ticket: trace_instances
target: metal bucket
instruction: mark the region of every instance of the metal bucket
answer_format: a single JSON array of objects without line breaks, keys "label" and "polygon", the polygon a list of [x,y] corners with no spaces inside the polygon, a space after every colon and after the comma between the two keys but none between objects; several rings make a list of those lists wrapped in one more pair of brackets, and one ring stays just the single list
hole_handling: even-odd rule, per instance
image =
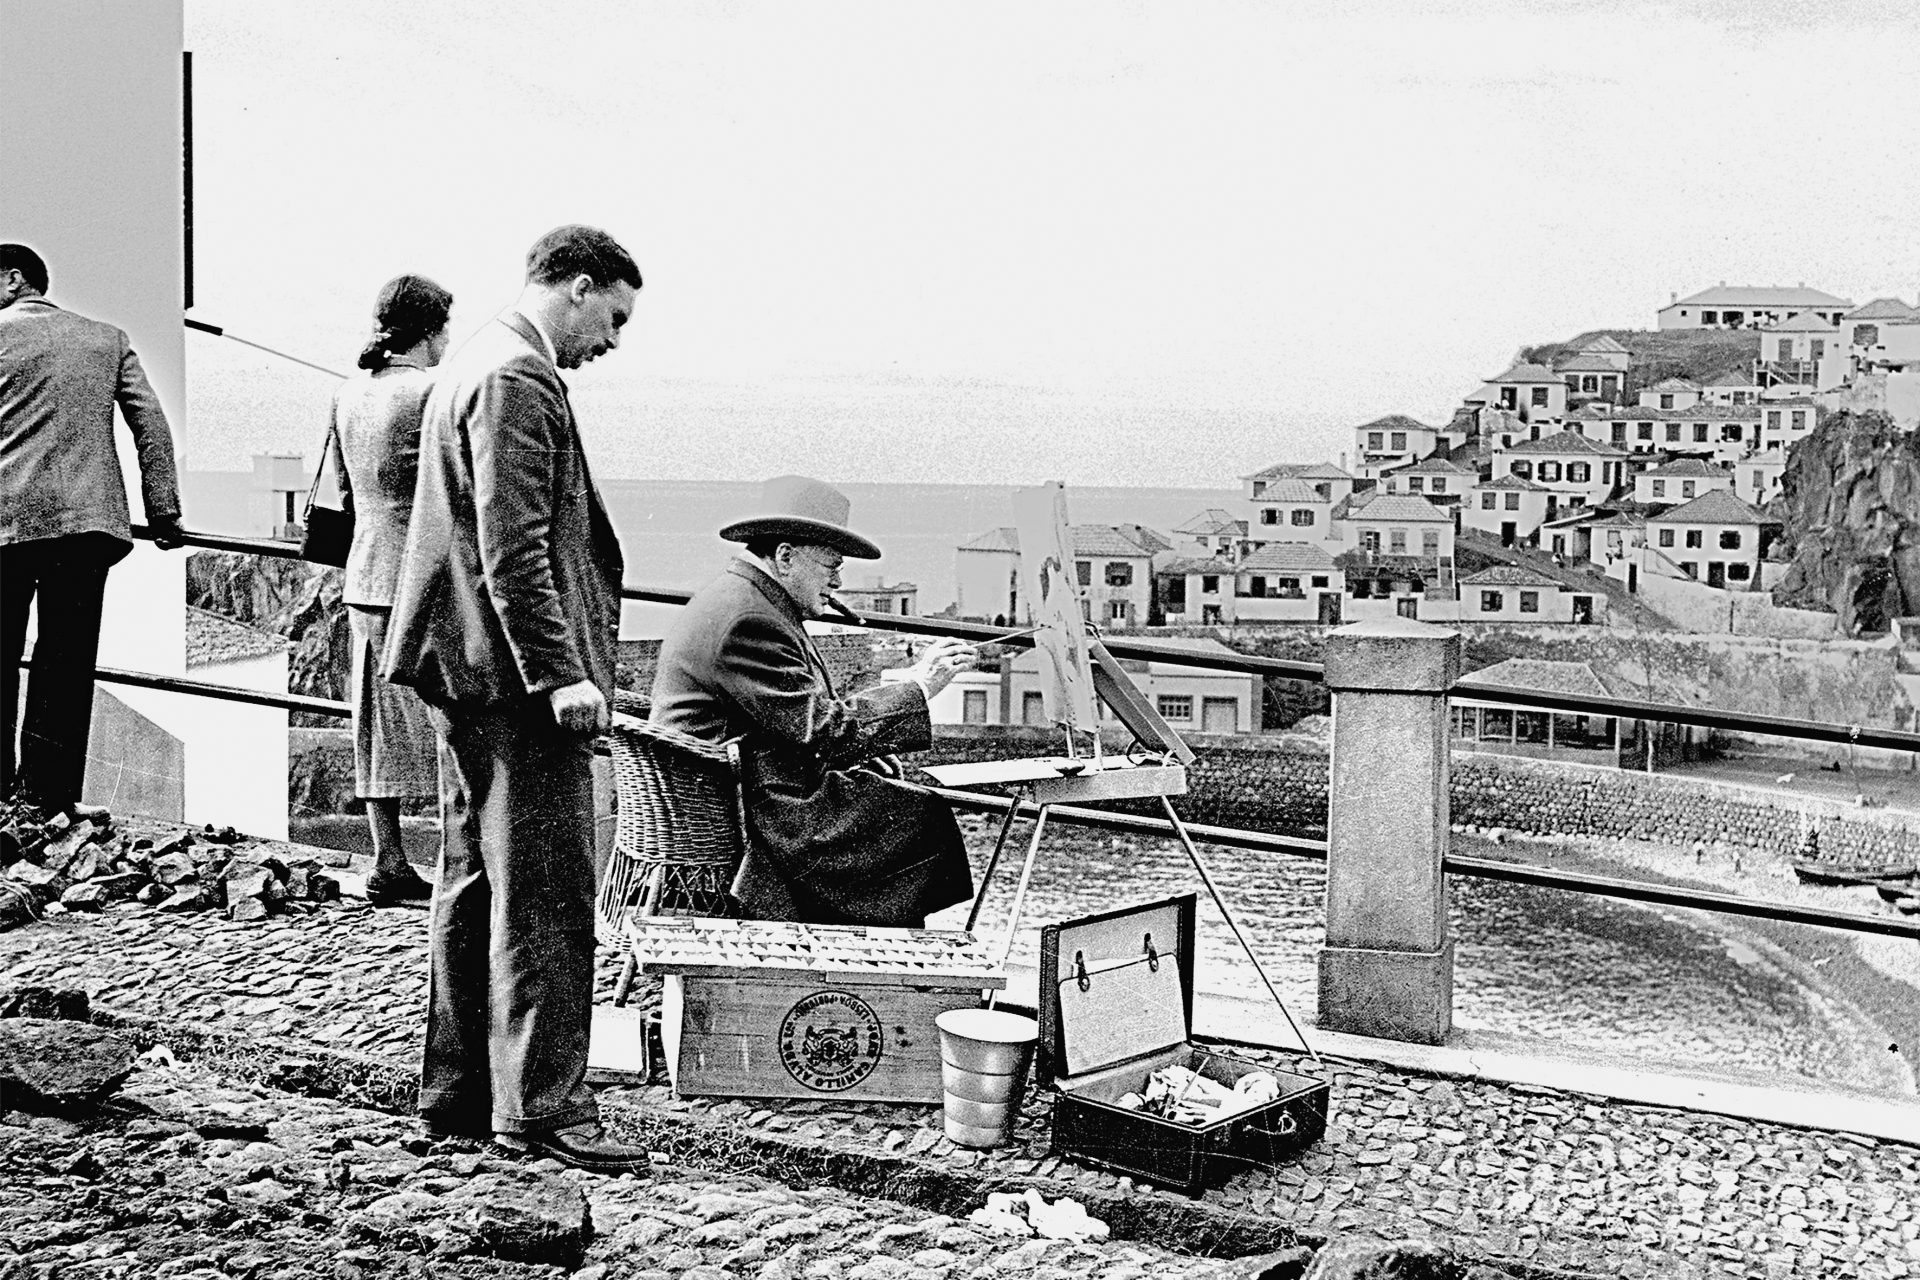
[{"label": "metal bucket", "polygon": [[1038,1036],[1038,1025],[1030,1018],[997,1010],[963,1009],[940,1013],[935,1020],[940,1034],[946,1136],[956,1144],[980,1149],[1005,1145],[1010,1139],[1020,1094]]}]

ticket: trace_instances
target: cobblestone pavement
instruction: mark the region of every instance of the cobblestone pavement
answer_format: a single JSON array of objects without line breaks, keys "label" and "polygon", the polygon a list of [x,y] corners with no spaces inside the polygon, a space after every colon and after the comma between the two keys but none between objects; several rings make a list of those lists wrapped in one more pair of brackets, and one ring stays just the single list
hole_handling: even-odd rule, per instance
[{"label": "cobblestone pavement", "polygon": [[[1290,1227],[1310,1242],[1345,1231],[1440,1240],[1474,1256],[1618,1276],[1920,1276],[1920,1151],[1874,1140],[1614,1102],[1550,1090],[1420,1076],[1358,1064],[1334,1063],[1333,1120],[1324,1141],[1285,1169],[1247,1173],[1199,1202],[1218,1219]],[[412,1067],[424,988],[424,916],[348,902],[308,916],[237,925],[212,914],[169,916],[128,904],[95,916],[67,915],[0,936],[0,982],[50,982],[85,988],[99,1007],[174,1023],[362,1052],[401,1071]],[[826,1150],[895,1162],[891,1167],[1070,1192],[1101,1214],[1130,1203],[1187,1206],[1185,1201],[1049,1155],[1044,1141],[1045,1100],[1035,1098],[1011,1148],[987,1154],[956,1149],[941,1135],[939,1108],[683,1101],[653,1086],[608,1091],[609,1111],[654,1139],[664,1126],[689,1125],[674,1158],[743,1161]],[[1246,1055],[1291,1065],[1293,1056],[1249,1051]],[[610,957],[602,972],[603,991],[613,983]]]}]

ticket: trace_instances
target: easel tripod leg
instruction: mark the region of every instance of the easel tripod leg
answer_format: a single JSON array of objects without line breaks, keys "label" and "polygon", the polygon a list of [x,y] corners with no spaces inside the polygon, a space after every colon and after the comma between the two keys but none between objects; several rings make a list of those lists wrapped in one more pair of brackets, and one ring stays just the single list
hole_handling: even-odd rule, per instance
[{"label": "easel tripod leg", "polygon": [[1210,873],[1184,824],[1166,796],[1161,796],[1161,801],[1172,826],[1207,890],[1259,977],[1285,1018],[1291,1031],[1317,1064],[1324,1066],[1322,1059],[1301,1031],[1267,974]]},{"label": "easel tripod leg", "polygon": [[[1049,805],[1042,804],[1039,808],[1034,829],[1025,858],[1012,905],[999,960],[999,966],[1003,971],[1014,945],[1024,906],[1024,902],[1049,813]],[[988,1007],[993,1008],[997,992],[989,995]]]},{"label": "easel tripod leg", "polygon": [[982,873],[980,883],[973,900],[965,926],[966,932],[972,932],[977,922],[989,887],[1021,804],[1021,795],[1015,795],[1011,800],[1002,823],[993,851]]}]

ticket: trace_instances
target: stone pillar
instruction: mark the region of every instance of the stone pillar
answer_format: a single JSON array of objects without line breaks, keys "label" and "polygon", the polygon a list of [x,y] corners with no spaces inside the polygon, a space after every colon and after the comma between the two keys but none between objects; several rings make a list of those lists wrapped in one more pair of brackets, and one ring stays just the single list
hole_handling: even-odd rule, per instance
[{"label": "stone pillar", "polygon": [[1452,952],[1441,863],[1450,839],[1447,691],[1458,675],[1460,642],[1457,632],[1398,618],[1348,625],[1328,634],[1325,655],[1326,681],[1332,693],[1334,729],[1329,781],[1326,941],[1319,962],[1319,1026],[1334,1031],[1429,1044],[1444,1042],[1451,1026]]}]

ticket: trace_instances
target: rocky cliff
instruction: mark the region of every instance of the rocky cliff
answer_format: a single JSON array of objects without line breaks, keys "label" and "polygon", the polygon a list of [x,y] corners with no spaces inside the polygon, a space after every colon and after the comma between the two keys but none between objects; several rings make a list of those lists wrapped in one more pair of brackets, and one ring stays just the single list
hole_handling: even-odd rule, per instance
[{"label": "rocky cliff", "polygon": [[1844,635],[1886,631],[1892,618],[1920,614],[1920,445],[1913,434],[1899,430],[1886,414],[1838,412],[1792,449],[1783,477],[1783,491],[1770,510],[1784,527],[1774,555],[1789,561],[1788,570],[1773,591],[1776,604],[1829,611],[1839,614]]},{"label": "rocky cliff", "polygon": [[[293,644],[289,659],[289,692],[344,701],[349,695],[351,648],[347,612],[341,601],[341,572],[336,569],[321,569],[301,561],[204,551],[193,554],[187,564],[188,603],[283,636]],[[333,728],[340,723],[336,718],[314,718],[314,724]],[[296,714],[296,724],[306,719]]]}]

